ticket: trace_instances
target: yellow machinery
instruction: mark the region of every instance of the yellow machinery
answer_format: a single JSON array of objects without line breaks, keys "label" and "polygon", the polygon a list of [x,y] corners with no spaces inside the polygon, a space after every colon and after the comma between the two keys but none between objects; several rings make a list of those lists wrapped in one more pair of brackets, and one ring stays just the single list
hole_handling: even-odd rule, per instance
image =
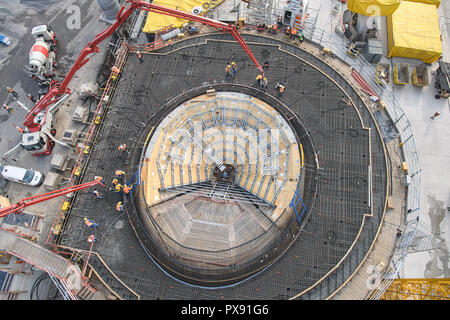
[{"label": "yellow machinery", "polygon": [[393,281],[380,300],[450,300],[450,278],[428,278],[423,279],[397,279]]}]

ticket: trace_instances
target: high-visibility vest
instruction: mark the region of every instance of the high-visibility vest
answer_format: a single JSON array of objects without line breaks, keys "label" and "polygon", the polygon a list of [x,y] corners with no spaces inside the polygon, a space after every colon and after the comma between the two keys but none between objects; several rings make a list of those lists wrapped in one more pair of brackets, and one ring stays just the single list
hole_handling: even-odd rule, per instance
[{"label": "high-visibility vest", "polygon": [[125,185],[123,188],[123,192],[126,194],[128,194],[129,193],[131,188],[129,186]]},{"label": "high-visibility vest", "polygon": [[116,170],[115,173],[115,175],[120,176],[120,175],[124,175],[125,173],[125,172],[120,170]]},{"label": "high-visibility vest", "polygon": [[227,65],[226,70],[226,72],[230,72],[231,68],[231,66],[229,65]]},{"label": "high-visibility vest", "polygon": [[120,191],[123,186],[121,184],[117,184],[115,188],[115,191],[118,192]]},{"label": "high-visibility vest", "polygon": [[285,88],[285,86],[283,85],[280,86],[280,91],[281,93],[284,92]]},{"label": "high-visibility vest", "polygon": [[113,185],[117,185],[118,184],[118,180],[116,179],[115,178],[112,182]]},{"label": "high-visibility vest", "polygon": [[126,149],[126,144],[122,144],[118,146],[118,150],[121,150],[122,151]]},{"label": "high-visibility vest", "polygon": [[116,206],[117,211],[121,211],[122,207],[122,202],[118,202]]},{"label": "high-visibility vest", "polygon": [[256,80],[261,80],[263,78],[262,75],[258,75],[256,78]]},{"label": "high-visibility vest", "polygon": [[297,33],[297,29],[295,28],[293,28],[291,32],[292,35],[296,35]]}]

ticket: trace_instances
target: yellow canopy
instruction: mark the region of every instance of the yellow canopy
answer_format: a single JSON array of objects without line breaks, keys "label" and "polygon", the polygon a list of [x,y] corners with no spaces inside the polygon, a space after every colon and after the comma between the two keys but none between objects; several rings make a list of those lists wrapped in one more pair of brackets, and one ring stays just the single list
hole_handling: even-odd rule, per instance
[{"label": "yellow canopy", "polygon": [[[173,17],[152,12],[149,12],[147,16],[146,22],[142,32],[149,33],[153,33],[171,25],[175,28],[179,28],[188,21],[186,20]],[[174,9],[182,11],[189,13],[192,13],[192,9],[197,6],[202,7],[204,11],[209,10],[221,3],[223,0],[216,1],[212,2],[207,0],[155,0],[151,3]]]},{"label": "yellow canopy", "polygon": [[438,19],[437,9],[435,5],[416,2],[402,1],[398,9],[391,15],[387,17],[389,57],[403,57],[422,60],[426,63],[431,63],[439,59],[442,53],[442,45]]},{"label": "yellow canopy", "polygon": [[349,10],[356,13],[368,16],[386,16],[391,14],[398,8],[400,4],[400,0],[348,0],[347,5]]},{"label": "yellow canopy", "polygon": [[441,2],[441,0],[406,0],[408,1],[424,3],[429,4],[433,4],[437,6],[435,7],[439,7],[439,6]]}]

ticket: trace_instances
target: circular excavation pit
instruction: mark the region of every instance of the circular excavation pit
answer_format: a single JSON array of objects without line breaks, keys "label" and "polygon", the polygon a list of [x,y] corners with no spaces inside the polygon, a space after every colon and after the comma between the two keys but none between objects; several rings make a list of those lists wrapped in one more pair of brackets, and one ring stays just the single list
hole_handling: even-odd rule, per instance
[{"label": "circular excavation pit", "polygon": [[[313,192],[303,192],[305,181],[313,181],[314,171],[303,171],[306,160],[314,168],[313,156],[305,157],[304,150],[313,151],[312,143],[298,118],[282,103],[262,91],[240,85],[215,85],[192,90],[170,101],[164,109],[166,114],[154,116],[160,122],[148,124],[146,132],[148,142],[139,158],[142,164],[140,174],[141,186],[134,200],[137,205],[139,218],[146,230],[146,234],[156,246],[147,249],[156,262],[175,278],[196,285],[212,287],[230,285],[243,280],[272,264],[290,246],[299,230],[299,221],[308,213],[303,203],[314,198]],[[303,201],[292,203],[296,196]]]}]

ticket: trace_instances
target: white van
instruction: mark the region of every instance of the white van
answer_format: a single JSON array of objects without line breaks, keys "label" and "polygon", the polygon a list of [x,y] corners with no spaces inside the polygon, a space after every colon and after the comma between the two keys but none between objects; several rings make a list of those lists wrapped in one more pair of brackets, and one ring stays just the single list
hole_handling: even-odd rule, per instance
[{"label": "white van", "polygon": [[32,186],[37,186],[41,185],[44,179],[44,175],[40,172],[12,166],[4,166],[0,165],[1,175],[7,180],[24,184]]}]

